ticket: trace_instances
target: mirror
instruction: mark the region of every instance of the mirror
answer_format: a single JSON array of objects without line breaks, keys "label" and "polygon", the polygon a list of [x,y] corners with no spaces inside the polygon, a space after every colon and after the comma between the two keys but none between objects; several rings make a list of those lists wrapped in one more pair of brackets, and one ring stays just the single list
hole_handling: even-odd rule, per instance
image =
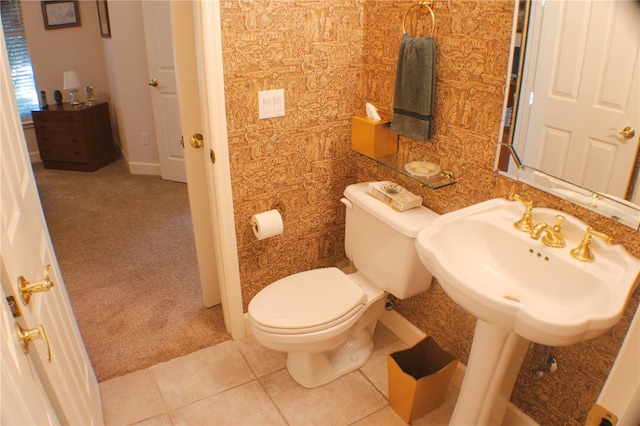
[{"label": "mirror", "polygon": [[531,185],[637,229],[640,225],[640,160],[638,156],[640,125],[640,2],[621,0],[602,1],[592,0],[573,1],[569,0],[516,0],[509,72],[496,160],[496,171]]}]

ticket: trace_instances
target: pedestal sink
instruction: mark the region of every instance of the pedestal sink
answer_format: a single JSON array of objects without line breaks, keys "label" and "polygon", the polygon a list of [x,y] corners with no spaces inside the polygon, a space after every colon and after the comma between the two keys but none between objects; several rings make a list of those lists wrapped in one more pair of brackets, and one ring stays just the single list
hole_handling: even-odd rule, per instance
[{"label": "pedestal sink", "polygon": [[553,346],[562,346],[593,338],[605,332],[620,320],[630,295],[638,281],[640,261],[631,255],[620,245],[608,246],[595,237],[591,243],[595,259],[592,263],[573,259],[569,252],[581,242],[588,225],[573,216],[552,209],[540,208],[533,209],[533,222],[554,225],[558,214],[563,215],[562,232],[566,241],[566,248],[552,248],[514,228],[513,223],[520,219],[524,211],[522,204],[504,199],[494,199],[440,216],[417,236],[416,245],[420,258],[452,299],[478,319],[468,365],[458,401],[451,421],[452,425],[478,425],[501,424],[516,378],[530,342]]}]

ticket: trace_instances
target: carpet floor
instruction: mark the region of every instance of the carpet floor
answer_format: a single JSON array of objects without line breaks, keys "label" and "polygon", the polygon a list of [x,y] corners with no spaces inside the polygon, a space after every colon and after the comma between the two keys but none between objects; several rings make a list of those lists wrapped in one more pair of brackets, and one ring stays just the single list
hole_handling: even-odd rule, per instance
[{"label": "carpet floor", "polygon": [[162,180],[158,177],[131,175],[121,159],[99,170],[91,173],[44,169],[42,164],[33,164],[36,180],[49,230],[74,313],[98,381],[103,381],[231,339],[225,329],[221,305],[205,309],[199,281],[186,184]]}]

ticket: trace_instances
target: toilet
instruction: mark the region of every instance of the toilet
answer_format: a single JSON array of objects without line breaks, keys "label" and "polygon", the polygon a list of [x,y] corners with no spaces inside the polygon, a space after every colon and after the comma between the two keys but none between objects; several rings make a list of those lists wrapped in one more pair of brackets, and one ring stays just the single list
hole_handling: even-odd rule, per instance
[{"label": "toilet", "polygon": [[378,319],[384,311],[388,293],[400,299],[405,299],[427,290],[431,284],[432,276],[419,259],[415,247],[415,237],[420,230],[430,225],[438,214],[422,206],[400,213],[367,193],[368,183],[359,183],[347,187],[341,200],[346,207],[345,250],[354,270],[346,273],[337,268],[323,268],[297,273],[281,279],[262,289],[251,301],[248,308],[250,328],[257,341],[267,348],[288,353],[286,366],[290,375],[298,384],[308,388],[318,387],[361,367],[374,350],[372,336]]}]

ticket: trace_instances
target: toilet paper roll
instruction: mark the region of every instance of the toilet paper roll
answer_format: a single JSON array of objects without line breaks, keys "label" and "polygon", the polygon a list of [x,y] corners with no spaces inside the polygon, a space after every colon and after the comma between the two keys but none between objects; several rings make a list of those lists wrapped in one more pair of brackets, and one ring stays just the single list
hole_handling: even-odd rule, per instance
[{"label": "toilet paper roll", "polygon": [[283,233],[283,221],[279,211],[275,209],[253,215],[252,220],[254,224],[253,229],[254,233],[259,240],[261,240]]}]

